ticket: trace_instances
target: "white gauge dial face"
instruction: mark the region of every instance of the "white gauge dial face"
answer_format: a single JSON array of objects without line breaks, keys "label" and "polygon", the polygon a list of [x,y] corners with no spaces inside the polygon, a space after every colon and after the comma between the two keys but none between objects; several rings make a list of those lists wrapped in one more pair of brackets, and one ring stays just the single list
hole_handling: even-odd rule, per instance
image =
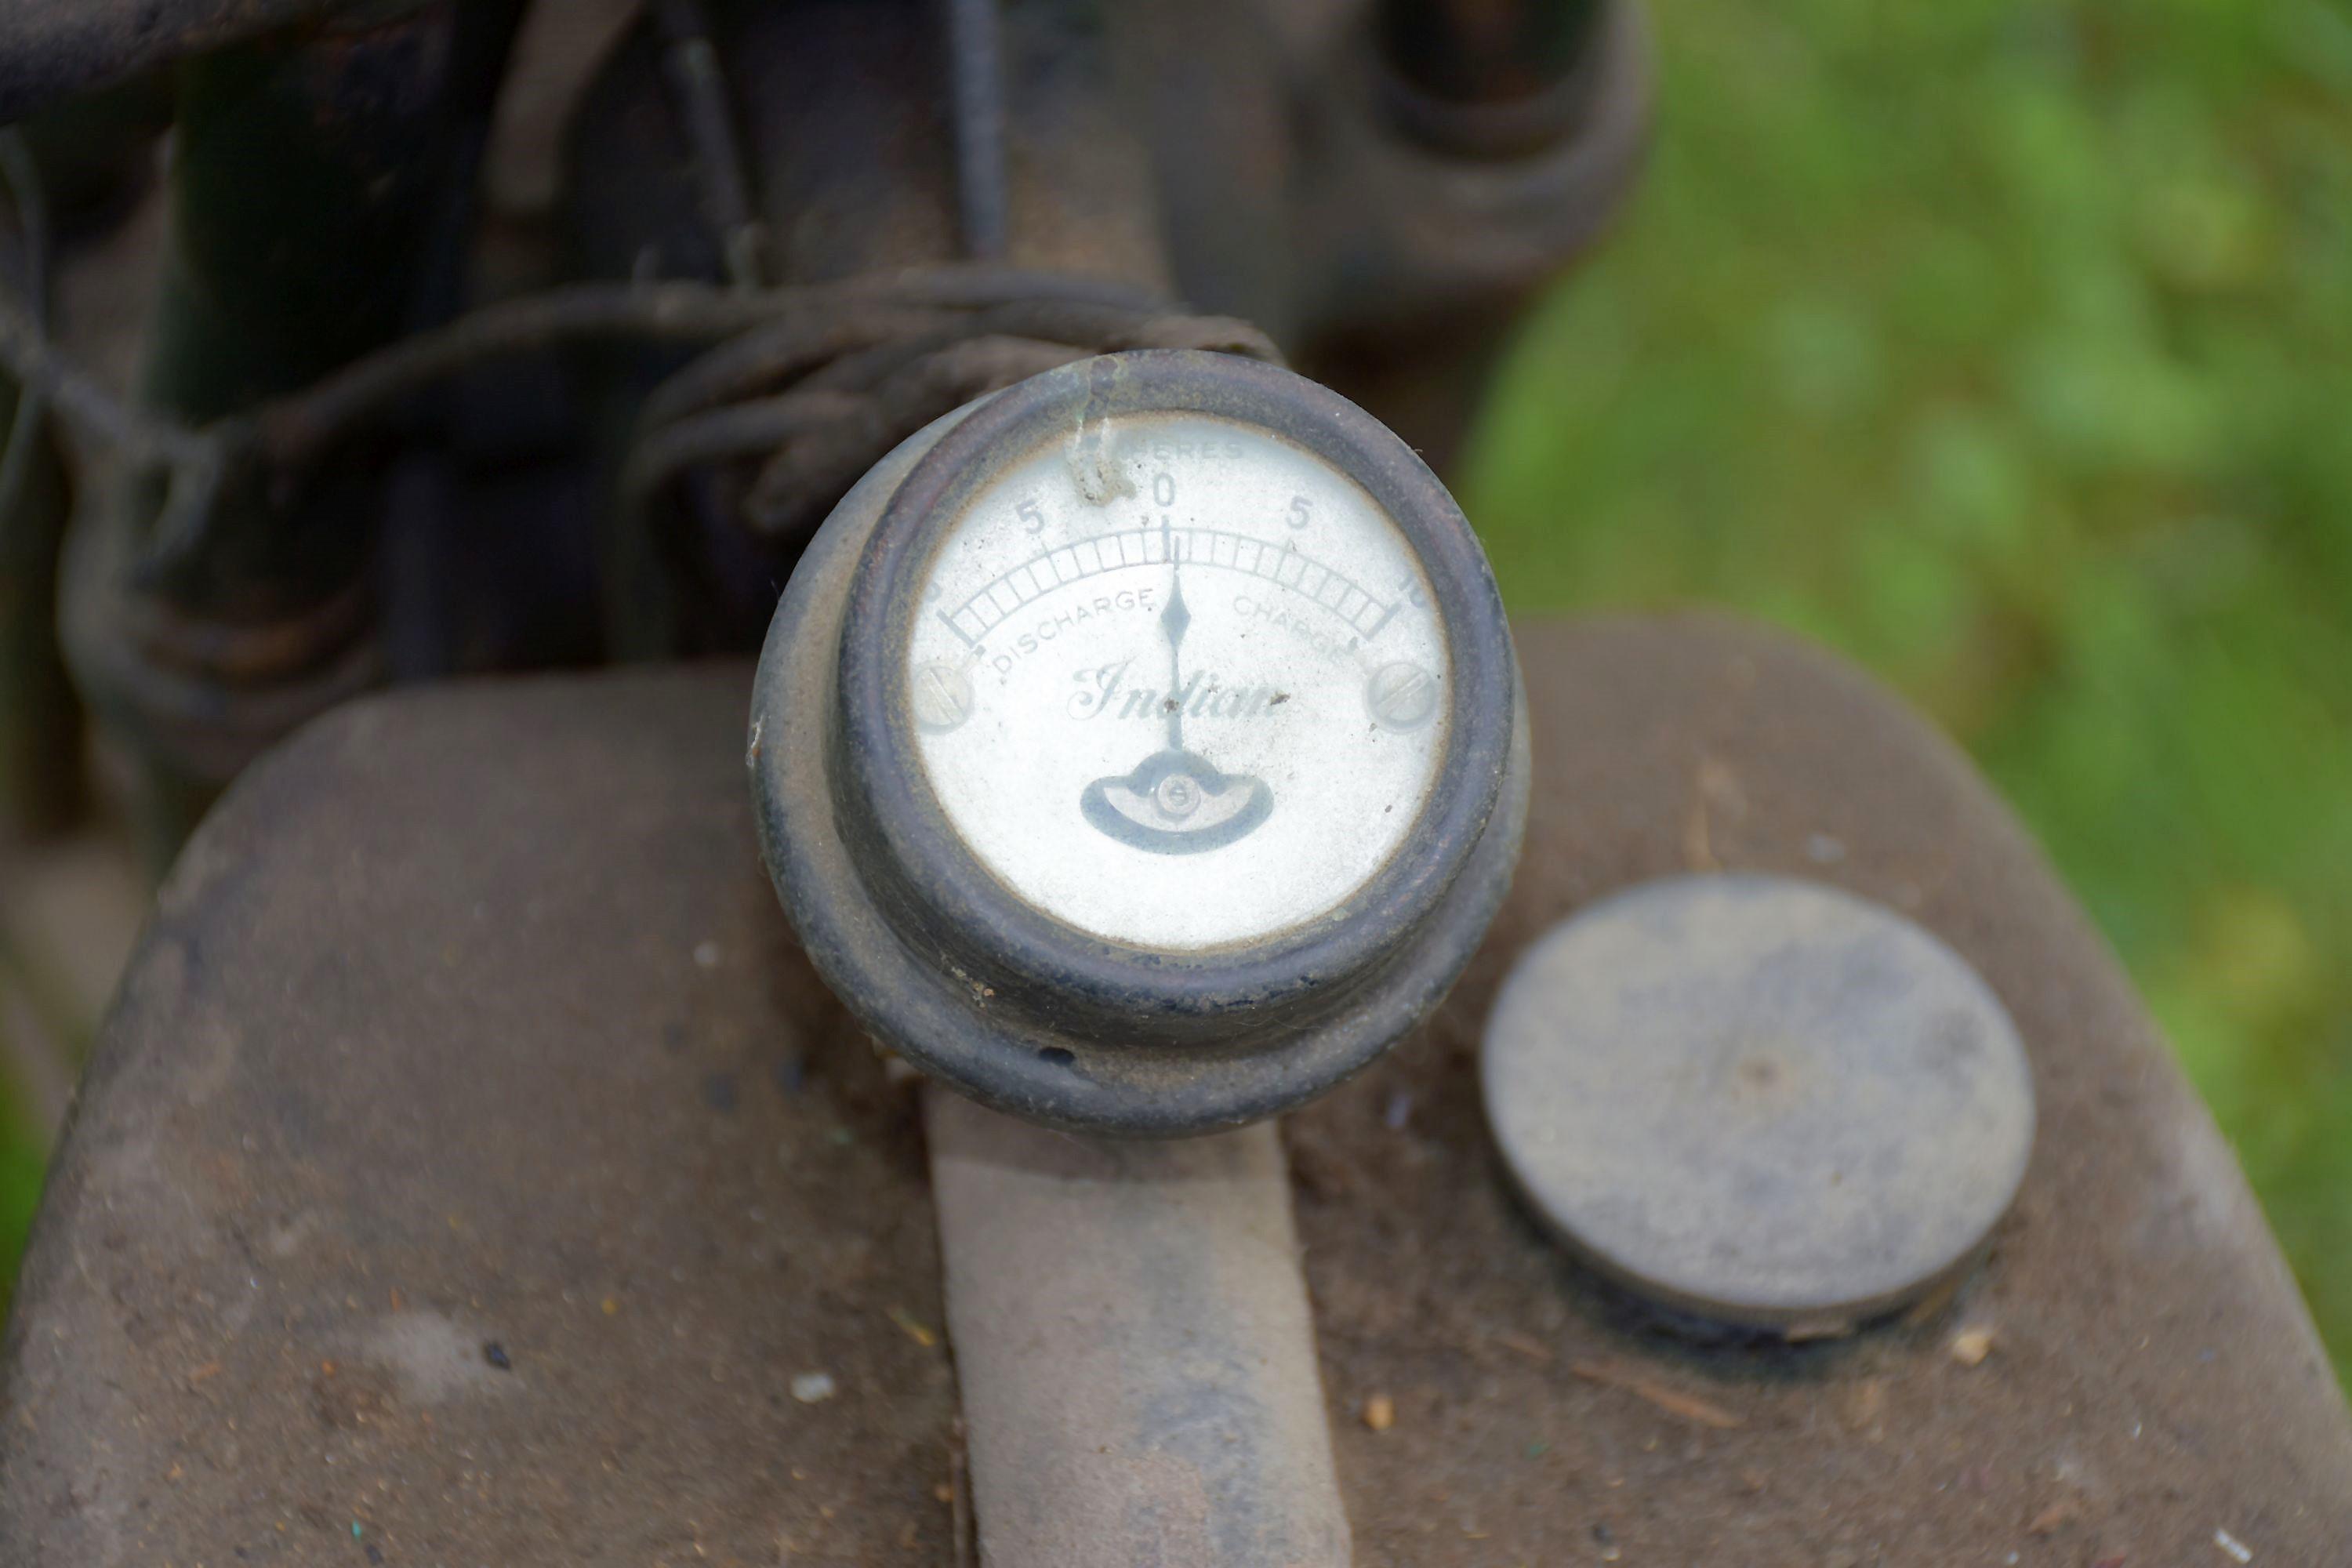
[{"label": "white gauge dial face", "polygon": [[1207,415],[1150,415],[1111,420],[1009,466],[950,529],[930,566],[908,651],[908,698],[923,769],[948,820],[980,862],[1035,909],[1096,937],[1183,952],[1262,939],[1320,916],[1364,887],[1405,843],[1434,784],[1445,747],[1451,676],[1443,628],[1419,557],[1370,493],[1323,459],[1256,427]]}]

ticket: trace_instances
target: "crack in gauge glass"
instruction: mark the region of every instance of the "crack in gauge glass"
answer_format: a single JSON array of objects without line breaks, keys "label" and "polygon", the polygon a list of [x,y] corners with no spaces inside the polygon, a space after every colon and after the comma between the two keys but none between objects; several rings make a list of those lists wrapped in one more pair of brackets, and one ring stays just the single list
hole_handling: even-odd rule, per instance
[{"label": "crack in gauge glass", "polygon": [[1013,462],[951,524],[931,564],[908,649],[908,699],[924,773],[950,822],[982,865],[1041,911],[1094,935],[1146,947],[1187,952],[1267,937],[1329,911],[1375,876],[1410,836],[1444,756],[1449,665],[1423,568],[1405,536],[1363,489],[1327,461],[1255,426],[1207,415],[1149,415],[1113,420],[1107,439],[1048,444]]}]

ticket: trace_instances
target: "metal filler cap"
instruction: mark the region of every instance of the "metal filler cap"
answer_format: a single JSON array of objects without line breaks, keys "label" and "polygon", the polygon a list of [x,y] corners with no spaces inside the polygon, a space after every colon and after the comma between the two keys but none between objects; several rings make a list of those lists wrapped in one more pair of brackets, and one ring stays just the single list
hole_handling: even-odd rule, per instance
[{"label": "metal filler cap", "polygon": [[1734,874],[1665,879],[1607,899],[1547,931],[1521,957],[1504,984],[1486,1032],[1481,1068],[1487,1116],[1508,1166],[1531,1204],[1573,1252],[1643,1300],[1721,1323],[1786,1331],[1835,1331],[1922,1298],[1970,1267],[2021,1184],[2034,1133],[2033,1091],[2025,1051],[2006,1012],[1973,969],[1939,940],[1893,911],[1835,889],[1786,878]]},{"label": "metal filler cap", "polygon": [[772,625],[753,701],[749,763],[769,871],[813,961],[881,1041],[998,1110],[1084,1131],[1171,1134],[1242,1124],[1307,1099],[1370,1059],[1425,1015],[1467,961],[1503,892],[1525,815],[1526,763],[1515,664],[1496,589],[1474,536],[1444,489],[1401,440],[1344,399],[1285,370],[1215,353],[1150,352],[1108,355],[1042,374],[963,408],[908,440],[848,494],[805,553]]}]

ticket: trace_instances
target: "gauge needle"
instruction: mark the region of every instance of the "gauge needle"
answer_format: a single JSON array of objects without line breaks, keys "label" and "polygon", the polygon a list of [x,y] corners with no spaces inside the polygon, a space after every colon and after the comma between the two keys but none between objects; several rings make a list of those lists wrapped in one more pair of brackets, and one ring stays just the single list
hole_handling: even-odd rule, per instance
[{"label": "gauge needle", "polygon": [[1190,854],[1218,847],[1244,837],[1265,820],[1273,806],[1272,791],[1263,779],[1244,774],[1227,774],[1183,746],[1183,718],[1189,697],[1181,673],[1181,645],[1192,617],[1183,598],[1179,561],[1170,526],[1162,521],[1163,550],[1171,568],[1169,601],[1158,619],[1169,647],[1169,689],[1162,701],[1166,730],[1164,748],[1141,761],[1129,773],[1097,779],[1081,793],[1081,814],[1096,829],[1126,845],[1158,854]]},{"label": "gauge needle", "polygon": [[1169,751],[1182,751],[1183,684],[1181,672],[1181,645],[1191,618],[1182,597],[1181,573],[1172,552],[1171,539],[1171,580],[1169,604],[1159,619],[1168,640],[1171,674],[1166,704]]}]

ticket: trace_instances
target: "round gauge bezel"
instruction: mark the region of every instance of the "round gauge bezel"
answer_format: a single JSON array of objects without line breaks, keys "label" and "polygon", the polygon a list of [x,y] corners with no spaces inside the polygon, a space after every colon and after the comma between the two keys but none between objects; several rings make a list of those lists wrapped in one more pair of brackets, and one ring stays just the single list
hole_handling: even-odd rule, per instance
[{"label": "round gauge bezel", "polygon": [[[849,792],[858,857],[894,894],[883,902],[981,975],[1018,977],[1019,985],[989,987],[1016,1003],[1026,993],[1061,1016],[1078,1007],[1120,1020],[1152,1015],[1181,1029],[1185,1019],[1223,1024],[1328,986],[1334,997],[1410,937],[1444,900],[1494,812],[1513,742],[1514,666],[1500,598],[1472,530],[1444,487],[1405,443],[1343,397],[1283,369],[1229,355],[1144,351],[1101,358],[1024,381],[976,407],[919,458],[887,502],[856,565],[839,646],[838,784]],[[1095,423],[1156,414],[1196,414],[1251,425],[1318,457],[1363,489],[1393,521],[1426,576],[1449,658],[1447,736],[1416,822],[1388,863],[1323,914],[1264,938],[1194,951],[1157,950],[1104,938],[1061,921],[1022,898],[969,849],[931,788],[905,692],[914,622],[934,560],[969,509],[1013,465]]]}]

